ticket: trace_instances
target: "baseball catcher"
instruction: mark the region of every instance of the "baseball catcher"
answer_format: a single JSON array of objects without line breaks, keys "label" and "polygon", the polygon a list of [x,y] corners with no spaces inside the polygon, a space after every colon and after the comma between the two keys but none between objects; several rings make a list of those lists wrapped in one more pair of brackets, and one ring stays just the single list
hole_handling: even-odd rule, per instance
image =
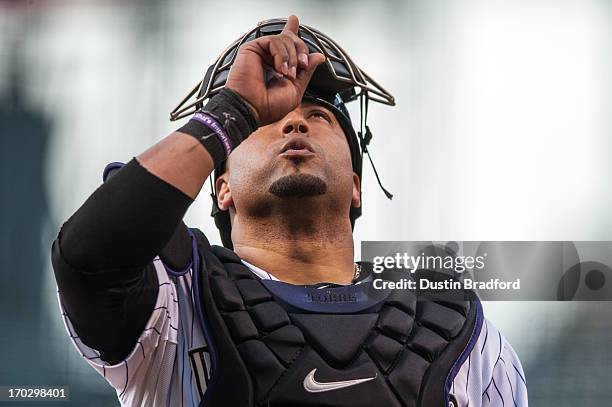
[{"label": "baseball catcher", "polygon": [[[480,301],[469,291],[458,300],[426,299],[413,290],[374,289],[371,263],[354,262],[353,226],[361,213],[362,162],[373,137],[366,119],[370,101],[394,106],[394,97],[356,65],[346,52],[328,36],[292,17],[261,22],[230,45],[208,69],[204,77],[170,115],[172,120],[191,117],[183,126],[125,164],[111,163],[103,172],[103,183],[63,225],[51,249],[61,310],[69,335],[81,355],[116,391],[122,406],[340,406],[361,407],[384,406],[527,406],[526,385],[521,365],[511,346],[483,315]],[[210,244],[203,231],[184,225],[183,216],[210,176],[214,217],[224,247]],[[359,124],[354,127],[345,104],[353,101],[360,106]],[[393,273],[383,273],[383,278],[394,279]]]}]

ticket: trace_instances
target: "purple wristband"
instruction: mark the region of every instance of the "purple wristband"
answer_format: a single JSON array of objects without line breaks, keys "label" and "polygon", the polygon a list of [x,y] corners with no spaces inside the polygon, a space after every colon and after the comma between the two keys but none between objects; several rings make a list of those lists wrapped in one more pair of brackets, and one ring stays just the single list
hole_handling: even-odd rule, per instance
[{"label": "purple wristband", "polygon": [[[226,157],[228,157],[232,150],[232,145],[228,136],[225,130],[218,122],[215,118],[203,112],[197,112],[192,118],[207,126],[208,128],[212,130],[222,144],[226,154]],[[209,137],[212,135],[210,134],[202,137],[205,138]]]}]

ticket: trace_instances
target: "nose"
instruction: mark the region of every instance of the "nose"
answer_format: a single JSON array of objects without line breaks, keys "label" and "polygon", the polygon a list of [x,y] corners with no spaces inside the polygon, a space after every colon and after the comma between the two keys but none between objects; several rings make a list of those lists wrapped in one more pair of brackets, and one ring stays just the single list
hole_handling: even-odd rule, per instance
[{"label": "nose", "polygon": [[284,124],[282,130],[283,136],[287,136],[293,133],[297,133],[300,135],[307,135],[309,130],[307,122],[300,116],[295,115],[287,120]]}]

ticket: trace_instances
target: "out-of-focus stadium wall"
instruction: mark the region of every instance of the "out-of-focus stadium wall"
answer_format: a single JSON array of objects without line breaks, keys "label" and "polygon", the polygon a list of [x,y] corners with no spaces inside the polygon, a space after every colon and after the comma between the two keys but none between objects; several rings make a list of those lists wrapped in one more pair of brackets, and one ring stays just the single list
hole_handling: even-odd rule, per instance
[{"label": "out-of-focus stadium wall", "polygon": [[[260,20],[295,13],[305,22],[334,37],[366,71],[397,96],[397,108],[372,105],[369,121],[374,133],[371,151],[384,184],[396,195],[388,202],[378,187],[368,164],[364,172],[364,216],[359,220],[355,235],[358,250],[360,240],[612,240],[611,126],[612,14],[608,1],[431,1],[233,1],[141,1],[105,1],[0,1],[0,176],[2,191],[0,206],[0,385],[69,384],[74,405],[116,405],[114,393],[76,354],[61,325],[49,256],[50,245],[60,226],[101,182],[101,171],[108,161],[127,161],[179,126],[168,121],[169,112],[225,46]],[[608,406],[612,391],[609,385],[612,306],[608,303],[533,303],[486,303],[487,315],[508,337],[524,363],[532,406]],[[187,214],[186,222],[207,232],[212,241],[219,242],[210,214],[208,193],[205,189]]]}]

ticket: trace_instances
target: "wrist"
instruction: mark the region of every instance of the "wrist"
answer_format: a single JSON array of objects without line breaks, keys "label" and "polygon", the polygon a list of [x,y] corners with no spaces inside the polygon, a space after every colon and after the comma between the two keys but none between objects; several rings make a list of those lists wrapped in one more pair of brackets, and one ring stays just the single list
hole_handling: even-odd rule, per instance
[{"label": "wrist", "polygon": [[229,124],[235,128],[228,130],[233,131],[242,141],[258,128],[258,116],[254,107],[236,92],[228,88],[223,88],[214,96],[213,96],[202,110],[213,114],[220,118],[230,118]]},{"label": "wrist", "polygon": [[212,97],[206,105],[192,117],[190,121],[178,130],[194,137],[208,150],[216,166],[223,162],[236,147],[253,132],[257,129],[257,121],[253,110],[241,96],[231,90],[224,88],[219,93]]},{"label": "wrist", "polygon": [[237,98],[241,98],[240,99],[247,107],[257,126],[261,123],[259,115],[255,107],[247,100],[238,93],[230,88],[225,88],[227,89],[235,94]]}]

